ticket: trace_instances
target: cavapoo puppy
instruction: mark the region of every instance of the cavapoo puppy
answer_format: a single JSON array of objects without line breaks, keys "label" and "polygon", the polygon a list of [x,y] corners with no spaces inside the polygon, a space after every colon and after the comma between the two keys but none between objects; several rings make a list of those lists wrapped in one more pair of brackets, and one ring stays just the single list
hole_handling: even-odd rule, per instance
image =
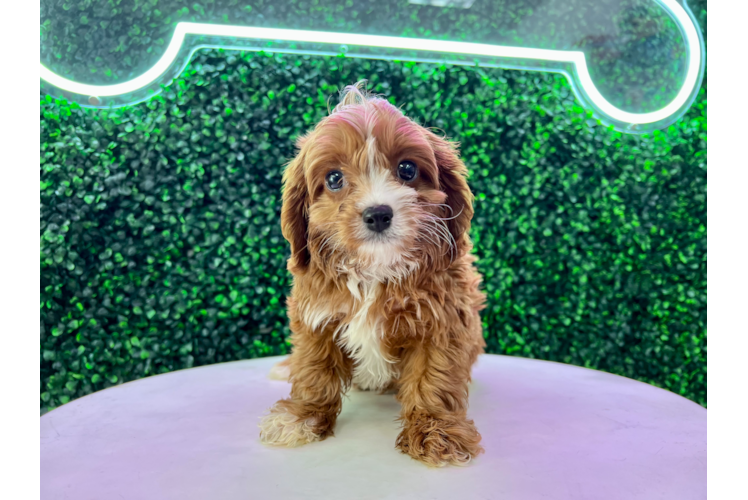
[{"label": "cavapoo puppy", "polygon": [[481,452],[480,435],[467,413],[471,367],[485,347],[479,313],[484,304],[468,233],[473,213],[471,192],[465,180],[467,172],[455,145],[416,124],[386,100],[367,94],[363,82],[345,88],[339,105],[309,133],[298,140],[298,154],[285,170],[281,221],[283,234],[293,251],[287,266],[294,278],[288,306],[293,348],[287,365],[292,385],[290,398],[278,401],[260,423],[262,443],[293,447],[331,437],[341,408],[342,394],[353,384],[364,390],[394,390],[401,405],[402,429],[394,445],[402,452],[431,466],[464,465]]}]

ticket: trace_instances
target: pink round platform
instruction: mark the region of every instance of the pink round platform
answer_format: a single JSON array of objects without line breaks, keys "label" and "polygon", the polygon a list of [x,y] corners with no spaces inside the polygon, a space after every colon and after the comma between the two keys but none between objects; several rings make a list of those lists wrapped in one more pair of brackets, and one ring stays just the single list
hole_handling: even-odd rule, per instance
[{"label": "pink round platform", "polygon": [[41,499],[140,500],[354,499],[661,500],[706,499],[706,410],[693,402],[653,386],[597,371],[561,364],[514,357],[483,355],[474,370],[469,413],[482,435],[486,452],[466,467],[429,468],[394,450],[399,406],[393,396],[350,390],[333,438],[294,449],[266,447],[259,442],[258,420],[277,399],[288,396],[290,384],[268,379],[267,374],[278,357],[219,364],[169,373],[117,386],[74,401],[41,417]]}]

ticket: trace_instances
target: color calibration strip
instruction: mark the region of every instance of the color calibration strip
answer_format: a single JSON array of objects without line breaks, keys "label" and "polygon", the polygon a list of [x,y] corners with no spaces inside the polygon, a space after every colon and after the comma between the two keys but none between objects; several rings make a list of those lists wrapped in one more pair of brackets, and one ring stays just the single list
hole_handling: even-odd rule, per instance
[{"label": "color calibration strip", "polygon": [[706,345],[707,359],[707,408],[748,408],[748,132],[711,132],[707,142],[707,244],[706,281],[707,307]]}]

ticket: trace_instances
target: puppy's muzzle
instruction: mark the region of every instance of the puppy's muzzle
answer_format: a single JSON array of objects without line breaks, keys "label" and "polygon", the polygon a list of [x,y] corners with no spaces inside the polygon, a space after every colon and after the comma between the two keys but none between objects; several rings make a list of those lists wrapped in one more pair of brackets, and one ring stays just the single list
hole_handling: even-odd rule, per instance
[{"label": "puppy's muzzle", "polygon": [[380,233],[390,227],[393,216],[393,212],[391,207],[386,205],[380,205],[376,206],[370,207],[363,211],[362,218],[366,227],[373,232]]}]

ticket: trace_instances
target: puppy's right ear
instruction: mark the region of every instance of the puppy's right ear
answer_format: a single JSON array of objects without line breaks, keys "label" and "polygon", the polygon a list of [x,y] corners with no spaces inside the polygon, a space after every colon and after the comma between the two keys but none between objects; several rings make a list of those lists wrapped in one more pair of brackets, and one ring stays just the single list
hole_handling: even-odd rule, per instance
[{"label": "puppy's right ear", "polygon": [[283,189],[281,219],[282,233],[285,239],[291,244],[291,256],[288,262],[288,270],[292,273],[303,273],[308,267],[311,257],[307,247],[308,223],[308,212],[309,196],[304,171],[304,144],[307,137],[301,137],[297,142],[298,154],[287,166],[283,175]]}]

